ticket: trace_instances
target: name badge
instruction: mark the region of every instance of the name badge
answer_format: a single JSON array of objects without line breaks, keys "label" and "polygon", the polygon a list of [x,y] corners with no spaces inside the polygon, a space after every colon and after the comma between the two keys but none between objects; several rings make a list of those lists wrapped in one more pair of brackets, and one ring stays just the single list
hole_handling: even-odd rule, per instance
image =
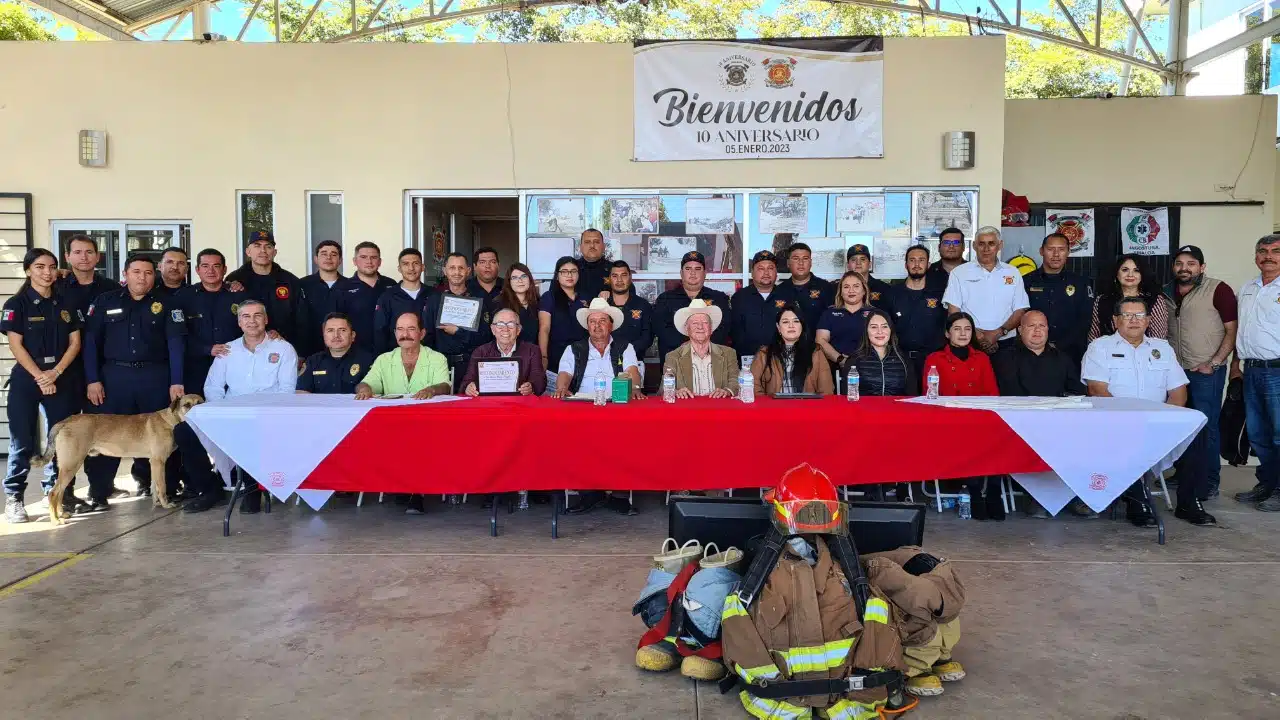
[{"label": "name badge", "polygon": [[328,371],[322,370],[314,370],[316,371],[312,371],[312,375],[315,376],[319,376],[326,375]]},{"label": "name badge", "polygon": [[57,357],[48,356],[50,357],[45,357],[43,358],[43,362],[47,363],[51,363],[56,361]]},{"label": "name badge", "polygon": [[107,310],[105,314],[109,315],[120,314],[124,311],[121,307]]},{"label": "name badge", "polygon": [[1125,358],[1126,356],[1125,354],[1121,354],[1113,353],[1110,357],[1117,358]]}]

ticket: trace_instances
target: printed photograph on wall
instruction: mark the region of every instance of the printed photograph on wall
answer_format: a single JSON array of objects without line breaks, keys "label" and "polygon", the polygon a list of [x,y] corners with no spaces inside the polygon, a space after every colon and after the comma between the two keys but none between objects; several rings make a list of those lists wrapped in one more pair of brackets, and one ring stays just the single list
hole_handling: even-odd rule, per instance
[{"label": "printed photograph on wall", "polygon": [[554,234],[579,235],[586,229],[585,208],[585,198],[537,198],[538,230],[539,234]]},{"label": "printed photograph on wall", "polygon": [[685,231],[690,234],[730,234],[736,231],[734,212],[734,200],[730,198],[691,198],[686,201],[686,218]]},{"label": "printed photograph on wall", "polygon": [[800,195],[763,194],[759,200],[759,231],[763,233],[806,233],[808,226],[808,198]]},{"label": "printed photograph on wall", "polygon": [[556,261],[562,256],[577,256],[577,239],[573,237],[561,236],[530,236],[526,238],[527,258],[527,263],[531,271],[538,275],[546,276],[554,273]]},{"label": "printed photograph on wall", "polygon": [[[846,239],[842,237],[816,238],[805,239],[804,243],[810,247],[812,264],[811,272],[819,277],[830,280],[841,276],[845,270],[846,264]],[[786,260],[780,255],[779,266],[779,272],[787,272]]]},{"label": "printed photograph on wall", "polygon": [[605,201],[609,211],[608,232],[634,234],[657,232],[659,221],[659,198],[616,198]]},{"label": "printed photograph on wall", "polygon": [[654,273],[679,273],[680,269],[681,259],[685,253],[698,249],[698,238],[689,236],[650,236],[645,239],[644,271]]},{"label": "printed photograph on wall", "polygon": [[906,278],[905,260],[907,249],[916,243],[913,239],[900,237],[879,237],[874,240],[872,247],[872,273],[875,277],[885,280]]},{"label": "printed photograph on wall", "polygon": [[901,193],[889,193],[885,194],[884,219],[884,227],[883,236],[890,237],[912,237],[912,194],[908,192]]},{"label": "printed photograph on wall", "polygon": [[884,231],[885,217],[885,199],[883,195],[851,195],[849,196],[836,196],[835,201],[835,219],[837,232],[846,232],[880,234]]},{"label": "printed photograph on wall", "polygon": [[920,191],[916,193],[916,234],[926,237],[936,237],[944,230],[951,227],[959,228],[967,237],[971,237],[974,227],[974,209],[971,203],[970,193],[966,191],[948,192]]},{"label": "printed photograph on wall", "polygon": [[1045,235],[1061,232],[1068,240],[1071,257],[1094,257],[1095,215],[1093,208],[1081,209],[1051,209],[1046,209]]},{"label": "printed photograph on wall", "polygon": [[652,304],[656,302],[657,298],[660,293],[659,286],[661,281],[647,280],[638,280],[633,282],[634,292]]}]

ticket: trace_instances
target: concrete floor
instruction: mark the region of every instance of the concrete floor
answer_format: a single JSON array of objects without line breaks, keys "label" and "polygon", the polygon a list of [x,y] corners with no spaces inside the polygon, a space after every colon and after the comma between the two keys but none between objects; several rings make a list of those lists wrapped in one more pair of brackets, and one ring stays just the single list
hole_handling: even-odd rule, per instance
[{"label": "concrete floor", "polygon": [[[121,501],[110,511],[55,530],[42,521],[0,530],[0,718],[344,718],[746,718],[735,698],[678,677],[642,673],[631,664],[642,624],[628,611],[666,527],[659,497],[645,497],[640,516],[625,519],[604,511],[563,521],[561,540],[551,541],[545,508],[503,517],[503,536],[487,537],[487,516],[476,503],[459,508],[431,504],[425,517],[404,516],[397,506],[337,501],[320,514],[291,505],[268,516],[235,517],[232,538],[220,537],[220,513],[191,516],[151,509],[149,501]],[[1170,518],[1168,546],[1155,545],[1155,533],[1104,519],[976,523],[930,513],[925,542],[930,549],[962,564],[969,597],[958,655],[969,676],[910,715],[919,718],[1280,718],[1280,682],[1273,664],[1280,635],[1280,515],[1265,515],[1225,498],[1209,504],[1224,527],[1198,530]],[[1223,495],[1252,486],[1251,472],[1225,469]]]}]

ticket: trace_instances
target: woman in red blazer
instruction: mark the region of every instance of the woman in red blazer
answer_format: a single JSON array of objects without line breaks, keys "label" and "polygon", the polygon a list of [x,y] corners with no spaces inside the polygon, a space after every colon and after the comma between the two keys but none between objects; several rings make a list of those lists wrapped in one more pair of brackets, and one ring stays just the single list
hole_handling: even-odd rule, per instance
[{"label": "woman in red blazer", "polygon": [[936,367],[939,375],[939,396],[995,396],[1000,394],[988,354],[971,346],[975,326],[970,315],[962,312],[948,316],[945,326],[948,345],[941,350],[931,353],[923,363],[921,387],[927,388],[927,378],[930,367]]},{"label": "woman in red blazer", "polygon": [[[949,345],[929,355],[923,365],[923,386],[927,388],[927,378],[930,367],[936,367],[939,375],[939,396],[969,396],[1000,395],[990,360],[987,354],[971,345],[975,326],[971,316],[964,312],[951,315],[946,319],[945,330]],[[1003,521],[1005,517],[998,478],[978,477],[963,479],[971,498],[972,515],[975,519]]]}]

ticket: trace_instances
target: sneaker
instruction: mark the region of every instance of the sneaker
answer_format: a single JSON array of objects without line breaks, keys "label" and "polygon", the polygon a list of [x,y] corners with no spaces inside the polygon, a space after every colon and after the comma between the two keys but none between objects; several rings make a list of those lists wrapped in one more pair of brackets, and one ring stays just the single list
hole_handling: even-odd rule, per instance
[{"label": "sneaker", "polygon": [[1272,495],[1271,497],[1257,504],[1256,509],[1263,512],[1280,512],[1280,495]]},{"label": "sneaker", "polygon": [[107,499],[96,499],[90,498],[90,500],[77,508],[76,513],[81,514],[104,512],[110,509],[109,503]]},{"label": "sneaker", "polygon": [[1144,528],[1157,526],[1157,521],[1153,510],[1146,502],[1134,500],[1127,500],[1127,516],[1129,521],[1135,526]]},{"label": "sneaker", "polygon": [[579,503],[566,509],[566,513],[571,514],[580,514],[588,512],[606,503],[609,499],[604,492],[598,491],[584,491],[578,494]]},{"label": "sneaker", "polygon": [[423,502],[423,496],[415,494],[410,496],[407,500],[407,507],[404,514],[411,515],[421,515],[425,514],[425,508]]},{"label": "sneaker", "polygon": [[619,496],[611,496],[606,502],[607,507],[620,515],[629,516],[633,516],[639,514],[633,505],[627,498]]},{"label": "sneaker", "polygon": [[23,500],[15,496],[8,496],[6,500],[5,511],[6,520],[11,524],[25,523],[29,521],[29,517],[26,511]]},{"label": "sneaker", "polygon": [[1069,505],[1069,511],[1075,516],[1084,519],[1091,519],[1099,517],[1097,513],[1079,498],[1074,498]]},{"label": "sneaker", "polygon": [[253,490],[243,496],[239,509],[240,514],[255,514],[261,512],[262,492],[259,490]]},{"label": "sneaker", "polygon": [[1210,514],[1205,511],[1199,500],[1195,500],[1194,503],[1188,506],[1179,505],[1175,511],[1175,517],[1198,526],[1211,526],[1216,525],[1216,519]]},{"label": "sneaker", "polygon": [[961,664],[953,660],[940,661],[932,666],[932,672],[943,682],[952,682],[961,680],[965,678],[966,674]]},{"label": "sneaker", "polygon": [[1257,503],[1268,499],[1273,495],[1274,491],[1265,487],[1259,482],[1252,490],[1235,494],[1234,499],[1239,502],[1246,503]]},{"label": "sneaker", "polygon": [[182,509],[184,513],[197,513],[204,512],[211,509],[220,504],[222,497],[222,491],[217,491],[200,494],[191,499],[187,500]]},{"label": "sneaker", "polygon": [[935,675],[929,674],[925,674],[906,679],[904,690],[908,693],[915,696],[924,697],[937,696],[943,694],[944,691],[941,680]]}]

